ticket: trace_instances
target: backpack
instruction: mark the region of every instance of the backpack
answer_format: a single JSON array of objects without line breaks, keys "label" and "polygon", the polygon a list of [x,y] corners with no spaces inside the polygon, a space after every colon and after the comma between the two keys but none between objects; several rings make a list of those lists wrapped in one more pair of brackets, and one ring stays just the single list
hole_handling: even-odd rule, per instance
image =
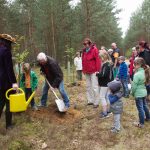
[{"label": "backpack", "polygon": [[144,59],[146,63],[146,66],[147,64],[150,68],[150,50],[146,49],[145,48],[144,55]]}]

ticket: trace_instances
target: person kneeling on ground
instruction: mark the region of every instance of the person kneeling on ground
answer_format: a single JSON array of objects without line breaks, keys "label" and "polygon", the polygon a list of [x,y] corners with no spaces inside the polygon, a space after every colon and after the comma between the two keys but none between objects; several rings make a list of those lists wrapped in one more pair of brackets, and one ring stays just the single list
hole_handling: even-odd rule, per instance
[{"label": "person kneeling on ground", "polygon": [[[48,56],[45,55],[47,54],[40,52],[42,53],[39,53],[37,57],[37,61],[38,61],[41,68],[41,72],[43,73],[50,84],[51,84],[52,88],[57,88],[59,91],[62,97],[66,107],[67,110],[70,106],[69,98],[65,90],[64,86],[63,77],[63,73],[60,67],[56,61],[52,58]],[[49,86],[46,80],[45,79],[45,83],[43,88],[43,92],[41,100],[41,104],[38,106],[45,107],[47,106],[46,102],[47,102],[48,95],[48,91],[50,87]]]},{"label": "person kneeling on ground", "polygon": [[123,111],[123,103],[121,99],[122,97],[122,92],[120,90],[122,86],[120,81],[113,81],[108,83],[108,87],[110,91],[110,94],[108,96],[110,103],[110,110],[113,114],[114,118],[114,122],[113,126],[111,130],[111,132],[116,133],[118,133],[120,130],[120,125],[121,127],[120,122],[121,114]]},{"label": "person kneeling on ground", "polygon": [[[25,63],[23,66],[23,72],[25,72],[21,75],[20,86],[25,92],[26,98],[26,100],[31,96],[32,92],[33,92],[37,89],[38,83],[37,75],[36,74],[34,71],[31,71],[31,68],[29,63]],[[38,110],[37,106],[35,104],[34,97],[31,101],[31,106],[33,110]]]}]

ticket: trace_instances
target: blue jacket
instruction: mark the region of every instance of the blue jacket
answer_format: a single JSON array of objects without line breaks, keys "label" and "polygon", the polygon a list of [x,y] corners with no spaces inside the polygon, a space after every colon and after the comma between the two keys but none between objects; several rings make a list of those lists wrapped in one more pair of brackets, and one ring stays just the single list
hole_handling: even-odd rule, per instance
[{"label": "blue jacket", "polygon": [[114,94],[109,94],[108,99],[109,97],[110,105],[110,111],[114,114],[121,114],[123,111],[123,103],[121,99],[122,95],[122,93],[120,92],[118,92]]},{"label": "blue jacket", "polygon": [[128,68],[126,63],[124,62],[123,61],[120,65],[117,77],[118,78],[121,80],[122,79],[127,79],[128,77]]},{"label": "blue jacket", "polygon": [[0,46],[0,89],[2,89],[6,90],[12,87],[12,84],[17,82],[16,79],[13,69],[12,57],[11,50],[3,46]]}]

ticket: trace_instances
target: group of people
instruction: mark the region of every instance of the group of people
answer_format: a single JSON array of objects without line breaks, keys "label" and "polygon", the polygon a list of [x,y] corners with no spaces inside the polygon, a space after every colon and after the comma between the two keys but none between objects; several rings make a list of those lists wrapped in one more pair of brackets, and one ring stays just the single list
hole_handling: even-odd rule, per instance
[{"label": "group of people", "polygon": [[[10,129],[13,127],[12,118],[12,112],[10,112],[10,106],[8,98],[7,100],[5,94],[8,89],[13,88],[14,90],[15,91],[8,93],[11,94],[15,94],[19,86],[25,91],[25,94],[27,100],[32,93],[32,92],[36,90],[38,86],[38,78],[36,74],[32,69],[31,71],[31,67],[29,63],[26,63],[22,64],[22,72],[20,81],[20,85],[18,85],[13,68],[12,57],[11,51],[12,47],[12,43],[15,43],[15,38],[14,38],[7,34],[0,34],[0,117],[1,117],[5,104],[6,106],[5,114],[6,120],[6,129]],[[70,101],[64,87],[63,77],[63,73],[60,67],[56,61],[52,58],[41,52],[41,53],[38,54],[37,59],[38,63],[40,67],[41,74],[45,77],[45,83],[44,83],[42,95],[39,107],[47,107],[48,91],[50,87],[53,90],[56,88],[58,89],[63,99],[65,106],[66,111],[70,106]],[[31,102],[31,107],[36,110],[38,109],[33,98]]]},{"label": "group of people", "polygon": [[[142,128],[144,127],[144,121],[150,121],[150,117],[149,110],[147,103],[148,96],[150,95],[150,67],[149,69],[150,63],[150,50],[147,43],[144,41],[139,42],[139,45],[131,49],[133,50],[129,65],[128,65],[126,61],[125,56],[120,56],[120,51],[117,47],[116,43],[111,44],[112,49],[106,50],[105,47],[101,47],[101,50],[98,50],[96,46],[90,39],[86,38],[84,41],[84,48],[82,54],[82,68],[86,78],[87,92],[87,105],[93,105],[93,108],[98,108],[100,101],[102,106],[102,111],[100,114],[100,118],[106,118],[110,116],[110,112],[114,114],[114,122],[111,131],[117,134],[120,130],[120,122],[121,114],[123,111],[123,106],[122,97],[129,98],[129,94],[135,97],[135,103],[138,111],[139,117],[139,122],[134,123],[137,127]],[[127,86],[131,83],[131,89]]]},{"label": "group of people", "polygon": [[[102,46],[100,51],[93,42],[89,38],[85,38],[83,42],[84,47],[81,53],[77,52],[74,62],[77,72],[77,79],[82,81],[82,72],[86,79],[86,85],[87,105],[90,106],[92,105],[94,109],[98,108],[101,102],[102,107],[102,111],[100,114],[100,118],[105,118],[109,117],[112,112],[114,120],[111,130],[114,133],[118,133],[121,128],[120,122],[123,109],[123,104],[122,97],[129,98],[130,93],[135,97],[135,101],[136,105],[139,115],[139,122],[134,125],[141,128],[144,127],[144,121],[150,121],[150,117],[149,110],[147,103],[147,98],[150,93],[150,68],[149,70],[150,51],[148,47],[146,42],[143,41],[139,43],[139,45],[131,49],[133,50],[129,65],[127,65],[126,61],[124,56],[120,56],[120,51],[117,47],[116,43],[111,44],[112,49],[107,50]],[[9,35],[5,34],[0,34],[0,117],[6,103],[6,127],[7,129],[12,127],[12,114],[9,109],[9,102],[6,98],[5,94],[8,89],[12,87],[17,90],[18,86],[15,75],[13,69],[11,50],[11,44],[15,43],[15,39]],[[64,87],[63,74],[61,69],[56,60],[48,56],[43,52],[38,54],[37,58],[40,68],[41,73],[45,78],[45,82],[43,88],[42,95],[39,107],[47,107],[48,91],[50,87],[53,91],[56,87],[58,89],[64,101],[65,106],[67,110],[70,106],[70,102],[69,97]],[[38,78],[35,72],[31,68],[29,63],[24,63],[22,68],[23,72],[21,76],[20,86],[25,92],[27,98],[37,89],[38,85]],[[38,109],[33,98],[31,102],[31,107],[36,110]],[[131,91],[128,87],[128,85],[131,81],[132,84]],[[51,85],[49,88],[49,84]]]}]

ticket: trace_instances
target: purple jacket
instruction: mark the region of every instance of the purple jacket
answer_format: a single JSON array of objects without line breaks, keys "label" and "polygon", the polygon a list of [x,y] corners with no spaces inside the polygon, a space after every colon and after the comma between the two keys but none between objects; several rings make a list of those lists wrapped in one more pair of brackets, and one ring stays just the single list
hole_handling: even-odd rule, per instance
[{"label": "purple jacket", "polygon": [[0,46],[0,89],[2,89],[6,90],[12,87],[12,84],[17,82],[16,79],[13,69],[12,57],[11,50],[10,50],[3,46]]}]

